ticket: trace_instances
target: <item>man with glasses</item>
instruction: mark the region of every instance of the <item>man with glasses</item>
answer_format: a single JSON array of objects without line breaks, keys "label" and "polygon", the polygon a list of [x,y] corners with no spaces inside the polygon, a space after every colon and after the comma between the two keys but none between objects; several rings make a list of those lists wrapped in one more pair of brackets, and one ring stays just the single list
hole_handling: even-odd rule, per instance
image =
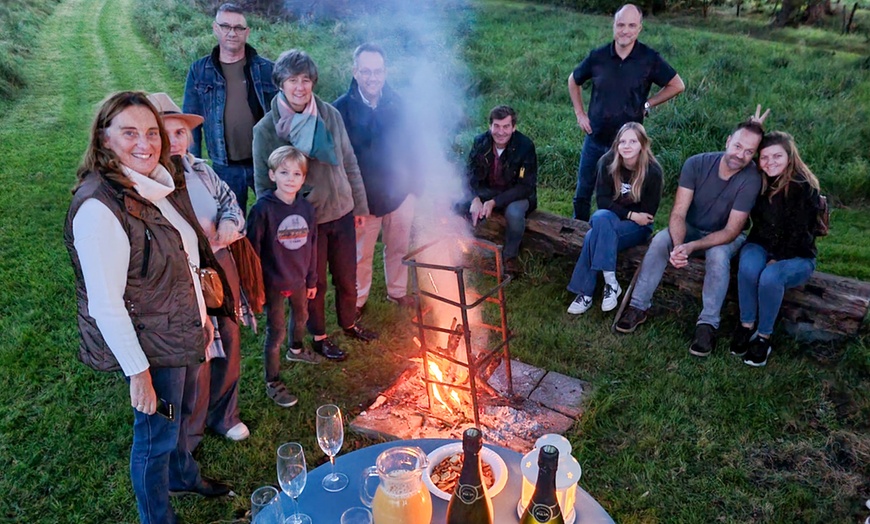
[{"label": "man with glasses", "polygon": [[398,96],[386,83],[385,55],[381,46],[365,42],[353,52],[353,77],[348,91],[332,104],[341,114],[358,162],[365,187],[370,215],[356,228],[357,244],[357,310],[359,315],[369,296],[372,280],[374,248],[379,234],[383,228],[384,260],[387,294],[387,300],[404,307],[410,307],[415,303],[407,294],[408,268],[402,264],[402,258],[408,253],[412,221],[414,217],[413,175],[409,160],[410,156],[409,145],[404,132],[402,104]]},{"label": "man with glasses", "polygon": [[210,54],[193,63],[187,77],[183,105],[183,112],[204,117],[204,123],[193,131],[190,153],[198,157],[202,157],[201,144],[203,135],[215,171],[232,189],[242,210],[246,211],[248,187],[253,188],[253,168],[252,153],[253,127],[269,109],[277,90],[271,80],[273,63],[259,55],[247,42],[250,31],[242,8],[232,3],[224,3],[218,8],[212,28],[218,43]]}]

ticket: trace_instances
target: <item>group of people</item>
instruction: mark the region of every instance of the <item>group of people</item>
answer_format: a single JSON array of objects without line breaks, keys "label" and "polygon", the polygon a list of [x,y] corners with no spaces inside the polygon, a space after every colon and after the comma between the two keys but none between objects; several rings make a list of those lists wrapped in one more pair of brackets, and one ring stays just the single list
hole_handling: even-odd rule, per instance
[{"label": "group of people", "polygon": [[[621,333],[631,333],[646,320],[652,297],[668,265],[678,270],[687,267],[689,257],[702,256],[705,260],[702,306],[689,352],[703,358],[715,348],[721,309],[729,287],[731,258],[739,254],[738,283],[740,321],[731,338],[731,352],[743,358],[745,365],[764,366],[772,350],[770,340],[785,290],[806,283],[815,269],[817,222],[821,206],[818,180],[801,159],[792,135],[777,131],[766,133],[762,126],[770,111],[761,114],[760,107],[745,122],[738,125],[726,140],[725,151],[691,156],[683,165],[667,227],[653,237],[641,263],[629,305],[614,327]],[[617,252],[648,242],[662,195],[663,175],[642,122],[652,108],[680,94],[685,86],[676,71],[653,50],[636,40],[642,28],[641,10],[630,4],[620,8],[614,16],[613,42],[590,52],[569,77],[568,88],[579,126],[586,132],[579,165],[574,207],[575,219],[590,220],[590,227],[567,289],[577,295],[567,309],[569,314],[579,315],[591,309],[599,272],[604,280],[601,307],[604,312],[616,309],[622,289],[615,276]],[[594,88],[587,113],[583,106],[581,85],[590,79]],[[589,219],[590,197],[594,189],[598,209]],[[652,83],[662,88],[649,98]]]},{"label": "group of people", "polygon": [[[134,418],[130,471],[142,523],[176,522],[169,494],[226,495],[231,487],[202,474],[192,454],[207,428],[232,440],[244,440],[251,433],[239,416],[240,321],[244,276],[230,248],[246,242],[259,257],[267,322],[263,357],[266,393],[278,406],[291,407],[298,401],[280,377],[281,351],[290,332],[285,360],[311,362],[313,355],[303,348],[306,330],[319,357],[340,362],[349,356],[326,332],[327,272],[333,279],[337,320],[345,335],[368,343],[379,336],[359,324],[372,289],[373,255],[379,234],[383,242],[387,300],[405,308],[415,303],[407,293],[408,269],[401,263],[409,248],[420,181],[402,99],[388,84],[385,51],[372,42],[359,46],[352,55],[352,80],[347,92],[330,105],[313,93],[318,81],[318,66],[306,52],[292,48],[271,63],[246,42],[250,29],[239,5],[222,4],[211,27],[219,44],[189,68],[182,109],[165,93],[119,92],[104,100],[91,127],[89,144],[81,164],[63,233],[76,276],[81,361],[99,371],[121,371],[128,383]],[[616,328],[629,333],[646,320],[650,299],[668,263],[680,270],[694,254],[707,257],[703,308],[690,352],[701,357],[712,351],[732,256],[740,252],[740,322],[731,349],[753,365],[764,365],[784,288],[805,282],[815,267],[814,224],[819,183],[802,162],[789,134],[762,132],[763,116],[757,114],[728,137],[725,152],[694,155],[684,165],[668,228],[652,238],[630,304]],[[578,124],[586,133],[578,171],[575,217],[588,221],[593,191],[598,207],[568,288],[577,295],[568,312],[577,315],[590,309],[599,271],[604,279],[603,311],[613,310],[622,291],[615,275],[617,252],[648,241],[662,197],[663,175],[641,121],[651,108],[679,94],[685,86],[675,71],[653,50],[636,41],[643,22],[638,8],[627,4],[614,17],[614,42],[592,51],[568,79]],[[466,167],[467,193],[456,198],[458,211],[475,224],[497,211],[506,217],[504,252],[507,270],[514,273],[527,215],[536,208],[537,158],[534,141],[517,130],[517,113],[502,104],[489,113],[489,129],[474,139]],[[593,88],[588,114],[583,107],[581,85],[591,79]],[[204,274],[216,275],[224,291],[216,297]],[[754,223],[745,246],[743,229],[750,214]],[[247,213],[248,189],[255,189],[257,200]],[[212,164],[201,160],[203,138]],[[663,88],[648,99],[652,82]],[[752,161],[758,151],[761,177]],[[287,302],[293,321],[285,323]]]}]

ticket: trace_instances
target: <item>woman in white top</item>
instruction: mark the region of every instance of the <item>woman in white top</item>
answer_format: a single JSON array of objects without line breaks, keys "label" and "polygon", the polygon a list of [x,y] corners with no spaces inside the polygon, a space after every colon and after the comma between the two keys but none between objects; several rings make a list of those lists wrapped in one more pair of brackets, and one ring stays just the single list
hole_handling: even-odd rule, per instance
[{"label": "woman in white top", "polygon": [[129,385],[134,417],[130,470],[141,523],[172,523],[177,521],[169,501],[170,491],[216,496],[229,493],[228,485],[202,477],[184,438],[180,438],[181,417],[176,413],[183,402],[185,376],[188,368],[202,361],[213,330],[208,314],[231,314],[233,298],[229,291],[221,307],[207,310],[196,268],[211,267],[223,275],[196,218],[185,190],[173,176],[169,156],[169,140],[155,108],[142,92],[119,92],[104,100],[92,125],[88,148],[77,173],[78,178],[64,229],[64,238],[75,272],[81,344],[79,358],[97,371],[122,371]]}]

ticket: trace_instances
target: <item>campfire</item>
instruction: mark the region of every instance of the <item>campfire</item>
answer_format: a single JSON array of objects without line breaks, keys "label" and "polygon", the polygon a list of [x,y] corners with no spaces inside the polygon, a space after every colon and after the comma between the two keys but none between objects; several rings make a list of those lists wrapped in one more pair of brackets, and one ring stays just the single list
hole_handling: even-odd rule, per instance
[{"label": "campfire", "polygon": [[501,246],[485,240],[443,234],[409,253],[405,258],[416,303],[412,323],[417,332],[409,341],[419,352],[419,356],[411,359],[405,372],[351,423],[353,430],[379,438],[460,438],[463,431],[472,425],[483,429],[488,441],[521,451],[530,449],[539,436],[549,433],[563,433],[571,427],[579,414],[579,397],[584,388],[580,381],[511,360],[510,345],[513,335],[507,325],[505,286],[512,280],[503,273]]},{"label": "campfire", "polygon": [[[487,270],[487,264],[463,264],[439,263],[438,259],[450,252],[449,238],[431,242],[409,253],[403,262],[411,268],[411,284],[417,299],[416,315],[412,321],[419,331],[414,341],[422,351],[422,378],[426,388],[429,411],[443,410],[448,415],[465,417],[480,426],[480,402],[485,399],[492,403],[508,404],[513,388],[508,389],[507,399],[487,385],[487,379],[501,362],[510,378],[510,359],[509,342],[512,336],[507,326],[505,287],[510,281],[510,276],[503,275],[501,247],[488,241],[476,239],[462,239],[457,246],[465,253],[474,248],[495,264]],[[494,305],[498,311],[499,325],[486,324],[483,308],[487,305]],[[485,293],[477,293],[471,284],[490,284],[485,280],[487,276],[496,281]],[[498,335],[496,344],[490,343],[490,334]]]}]

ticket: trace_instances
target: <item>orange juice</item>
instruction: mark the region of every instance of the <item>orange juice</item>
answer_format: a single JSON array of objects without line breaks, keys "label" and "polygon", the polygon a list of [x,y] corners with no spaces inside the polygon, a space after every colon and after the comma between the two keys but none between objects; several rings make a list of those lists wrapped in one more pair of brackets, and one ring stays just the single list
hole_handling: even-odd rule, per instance
[{"label": "orange juice", "polygon": [[394,483],[384,482],[378,487],[372,503],[372,511],[375,524],[429,524],[432,516],[432,505],[429,490],[421,483],[417,484],[418,489],[410,489],[411,485],[404,483]]}]

